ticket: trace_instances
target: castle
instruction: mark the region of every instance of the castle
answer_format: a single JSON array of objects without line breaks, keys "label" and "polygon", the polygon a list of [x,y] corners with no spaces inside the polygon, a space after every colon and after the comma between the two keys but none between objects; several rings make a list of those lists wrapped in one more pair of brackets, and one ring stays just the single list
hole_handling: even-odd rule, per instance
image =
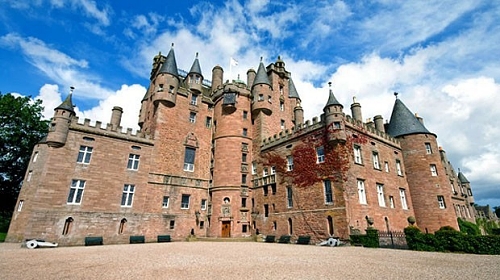
[{"label": "castle", "polygon": [[433,232],[446,225],[458,228],[457,217],[474,222],[474,202],[469,182],[461,172],[457,174],[436,140],[437,136],[425,127],[422,118],[412,113],[397,96],[389,123],[385,123],[381,115],[374,116],[372,121],[363,122],[361,106],[356,100],[350,105],[351,115],[347,114],[330,89],[329,97],[320,117],[305,122],[299,94],[281,58],[265,67],[261,60],[257,71],[248,69],[246,82],[238,80],[223,82],[223,68],[214,66],[210,82],[203,76],[197,54],[189,72],[179,72],[173,46],[166,57],[160,53],[154,57],[149,87],[143,99],[138,122],[140,130],[135,133],[130,129],[123,133],[120,122],[123,109],[114,106],[109,124],[80,122],[75,115],[71,92],[55,110],[47,136],[35,146],[13,215],[6,242],[20,242],[30,238],[44,239],[64,245],[83,245],[86,236],[102,236],[106,244],[127,243],[131,235],[144,235],[147,241],[155,241],[158,235],[169,235],[175,240],[182,240],[189,236],[231,238],[247,237],[258,233],[277,235],[310,235],[315,242],[333,236],[347,239],[351,233],[362,232],[370,225],[382,231],[401,230],[408,225],[408,217],[414,217],[421,230]]}]

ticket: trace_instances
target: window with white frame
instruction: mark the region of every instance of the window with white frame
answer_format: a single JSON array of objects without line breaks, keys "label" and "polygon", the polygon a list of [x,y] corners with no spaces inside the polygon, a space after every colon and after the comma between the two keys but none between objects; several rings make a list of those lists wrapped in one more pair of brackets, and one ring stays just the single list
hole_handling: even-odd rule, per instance
[{"label": "window with white frame", "polygon": [[285,107],[284,101],[280,101],[280,111],[284,111],[284,107]]},{"label": "window with white frame", "polygon": [[194,148],[186,147],[185,149],[184,166],[183,170],[186,171],[192,172],[194,171],[194,167],[195,155],[196,151]]},{"label": "window with white frame", "polygon": [[272,175],[276,173],[276,167],[275,166],[271,166],[271,168],[270,172]]},{"label": "window with white frame", "polygon": [[189,122],[191,123],[195,123],[196,119],[196,113],[194,112],[190,112],[189,118]]},{"label": "window with white frame", "polygon": [[22,211],[23,203],[24,205],[24,200],[20,200],[18,205],[17,210],[18,212]]},{"label": "window with white frame", "polygon": [[169,196],[163,196],[162,207],[163,208],[168,208],[169,204]]},{"label": "window with white frame", "polygon": [[361,151],[361,147],[358,146],[354,146],[354,159],[355,163],[360,164],[362,164],[362,158]]},{"label": "window with white frame", "polygon": [[67,204],[80,204],[82,200],[85,185],[85,181],[83,180],[72,180],[67,200]]},{"label": "window with white frame", "polygon": [[400,192],[400,196],[402,208],[406,210],[407,208],[408,210],[408,207],[407,202],[405,189],[401,189],[399,190]]},{"label": "window with white frame", "polygon": [[293,206],[293,191],[291,186],[288,186],[287,189],[287,206],[288,208],[292,208]]},{"label": "window with white frame", "polygon": [[394,197],[393,196],[389,196],[390,209],[391,208],[395,208],[395,207]]},{"label": "window with white frame", "polygon": [[197,105],[197,101],[198,97],[196,94],[192,94],[191,96],[190,105]]},{"label": "window with white frame", "polygon": [[430,167],[431,176],[436,176],[438,175],[437,170],[437,168],[435,164],[431,164]]},{"label": "window with white frame", "polygon": [[175,87],[171,85],[169,87],[169,93],[174,93],[175,89]]},{"label": "window with white frame", "polygon": [[257,164],[256,162],[252,162],[252,173],[253,175],[257,174]]},{"label": "window with white frame", "polygon": [[259,94],[258,97],[258,101],[263,101],[264,99],[264,98],[263,94]]},{"label": "window with white frame", "polygon": [[357,180],[358,193],[359,201],[360,204],[367,204],[366,194],[364,182],[363,180]]},{"label": "window with white frame", "polygon": [[121,202],[121,206],[124,207],[131,207],[133,202],[133,198],[135,191],[135,186],[130,184],[125,184],[123,188],[123,190]]},{"label": "window with white frame", "polygon": [[325,159],[324,147],[322,146],[318,147],[316,149],[317,160],[317,163],[322,163],[326,160]]},{"label": "window with white frame", "polygon": [[446,208],[445,201],[444,197],[442,196],[437,196],[438,204],[440,209],[444,209]]},{"label": "window with white frame", "polygon": [[291,156],[287,156],[287,171],[292,171],[293,169],[293,156],[289,155]]},{"label": "window with white frame", "polygon": [[387,161],[385,162],[384,163],[384,167],[386,173],[387,171],[387,174],[390,170],[389,169],[389,165]]},{"label": "window with white frame", "polygon": [[280,123],[280,127],[283,131],[285,128],[285,120],[281,120]]},{"label": "window with white frame", "polygon": [[263,171],[263,175],[264,177],[269,175],[268,170],[268,168],[264,168]]},{"label": "window with white frame", "polygon": [[38,154],[40,153],[36,152],[35,152],[33,156],[33,158],[32,162],[36,162],[38,157]]},{"label": "window with white frame", "polygon": [[77,159],[77,163],[89,164],[90,162],[91,157],[93,149],[94,148],[87,146],[80,146],[79,153]]},{"label": "window with white frame", "polygon": [[430,143],[425,143],[426,153],[428,154],[432,154],[432,150],[431,145]]},{"label": "window with white frame", "polygon": [[30,170],[27,175],[27,177],[26,181],[29,181],[27,182],[31,181],[32,174],[33,174],[32,170]]},{"label": "window with white frame", "polygon": [[400,160],[396,160],[396,166],[397,174],[398,176],[402,176],[403,175],[402,171],[401,164]]},{"label": "window with white frame", "polygon": [[127,165],[127,169],[130,170],[138,170],[139,162],[140,155],[134,154],[129,154],[128,162]]},{"label": "window with white frame", "polygon": [[330,180],[324,180],[323,183],[324,183],[324,187],[325,203],[328,204],[333,204],[333,194],[331,182]]},{"label": "window with white frame", "polygon": [[182,194],[181,201],[181,209],[189,209],[190,197],[190,195],[186,194]]},{"label": "window with white frame", "polygon": [[453,192],[455,195],[456,192],[453,181],[450,181],[450,185],[452,190],[452,194]]},{"label": "window with white frame", "polygon": [[210,128],[212,123],[212,118],[210,117],[206,117],[206,122],[205,124],[206,128]]},{"label": "window with white frame", "polygon": [[379,156],[377,152],[373,152],[372,154],[373,164],[374,169],[380,169],[380,167]]},{"label": "window with white frame", "polygon": [[202,199],[201,202],[201,210],[206,210],[207,208],[207,199]]},{"label": "window with white frame", "polygon": [[377,191],[377,195],[380,208],[381,207],[386,207],[385,199],[384,194],[384,186],[382,184],[378,184],[376,185]]},{"label": "window with white frame", "polygon": [[159,84],[158,86],[158,90],[156,91],[160,92],[163,91],[163,87],[164,85],[163,84]]}]

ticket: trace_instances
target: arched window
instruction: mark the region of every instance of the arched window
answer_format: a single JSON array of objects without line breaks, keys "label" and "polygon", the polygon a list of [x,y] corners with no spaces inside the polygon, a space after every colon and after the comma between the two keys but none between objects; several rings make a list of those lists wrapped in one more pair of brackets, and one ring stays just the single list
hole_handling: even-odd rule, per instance
[{"label": "arched window", "polygon": [[65,223],[63,229],[62,235],[66,235],[70,232],[72,221],[73,223],[73,219],[72,217],[68,217],[65,221]]},{"label": "arched window", "polygon": [[293,227],[292,220],[290,217],[288,220],[288,229],[289,235],[292,235],[293,233]]},{"label": "arched window", "polygon": [[330,236],[334,236],[334,232],[333,219],[331,216],[328,216],[327,219],[328,233]]},{"label": "arched window", "polygon": [[118,233],[121,234],[124,232],[125,225],[127,221],[124,217],[120,222],[119,229]]}]

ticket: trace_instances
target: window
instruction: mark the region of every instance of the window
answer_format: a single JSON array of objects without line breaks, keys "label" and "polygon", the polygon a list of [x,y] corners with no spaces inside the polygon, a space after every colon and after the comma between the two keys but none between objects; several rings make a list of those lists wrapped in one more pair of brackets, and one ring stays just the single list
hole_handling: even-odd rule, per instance
[{"label": "window", "polygon": [[190,112],[189,118],[189,122],[191,123],[195,123],[196,119],[196,113],[194,112]]},{"label": "window", "polygon": [[246,184],[247,182],[247,175],[246,174],[242,174],[241,177],[241,182],[242,184]]},{"label": "window", "polygon": [[333,128],[336,129],[341,129],[341,123],[337,121],[336,121],[334,122],[333,123]]},{"label": "window", "polygon": [[268,95],[268,102],[271,103],[272,99],[271,95]]},{"label": "window", "polygon": [[263,101],[264,99],[263,94],[259,94],[258,99],[258,101]]},{"label": "window", "polygon": [[432,150],[431,145],[430,143],[425,143],[426,153],[428,154],[432,154]]},{"label": "window", "polygon": [[328,204],[333,204],[333,195],[332,191],[331,182],[330,180],[324,180],[324,187],[325,203]]},{"label": "window", "polygon": [[247,160],[247,154],[246,153],[242,153],[242,162],[246,162]]},{"label": "window", "polygon": [[247,200],[247,198],[246,197],[242,197],[241,200],[241,206],[242,208],[246,208]]},{"label": "window", "polygon": [[190,195],[184,194],[182,194],[181,203],[181,209],[189,209],[190,197]]},{"label": "window", "polygon": [[292,171],[293,169],[293,156],[287,156],[287,171]]},{"label": "window", "polygon": [[287,206],[288,208],[292,208],[293,206],[293,192],[292,187],[288,186],[287,189]]},{"label": "window", "polygon": [[33,171],[32,173],[31,169],[28,173],[26,181],[27,179],[28,183],[31,179]]},{"label": "window", "polygon": [[202,229],[204,228],[204,221],[199,221],[199,228]]},{"label": "window", "polygon": [[379,206],[383,207],[387,207],[386,206],[384,195],[384,186],[381,184],[377,184],[377,194],[378,198]]},{"label": "window", "polygon": [[196,150],[194,148],[186,147],[185,149],[184,166],[183,170],[186,171],[193,172],[194,170],[194,166],[195,154]]},{"label": "window", "polygon": [[174,93],[175,87],[171,85],[169,87],[169,93]]},{"label": "window", "polygon": [[169,204],[169,196],[163,196],[162,208],[168,208]]},{"label": "window", "polygon": [[404,209],[408,209],[408,207],[406,197],[405,189],[400,189],[400,195],[402,207]]},{"label": "window", "polygon": [[138,170],[139,161],[140,155],[134,154],[129,154],[128,162],[127,167],[127,169],[132,170]]},{"label": "window", "polygon": [[272,175],[276,173],[276,167],[275,166],[271,166],[271,171],[270,171]]},{"label": "window", "polygon": [[385,162],[384,163],[384,167],[386,173],[387,171],[387,174],[390,170],[389,169],[389,165],[387,161]]},{"label": "window", "polygon": [[248,117],[248,112],[247,111],[243,111],[243,119],[247,119]]},{"label": "window", "polygon": [[366,195],[365,187],[364,182],[363,180],[358,180],[357,183],[358,189],[359,203],[362,204],[367,204]]},{"label": "window", "polygon": [[125,227],[125,225],[127,221],[124,217],[123,219],[121,219],[118,232],[119,234],[123,234]]},{"label": "window", "polygon": [[80,163],[89,164],[90,162],[91,157],[93,148],[92,147],[84,146],[80,146],[79,155],[78,153],[77,163]]},{"label": "window", "polygon": [[277,230],[277,223],[278,222],[274,221],[273,222],[272,230],[275,231]]},{"label": "window", "polygon": [[197,105],[197,98],[198,96],[196,94],[192,94],[191,96],[190,105]]},{"label": "window", "polygon": [[455,189],[453,181],[450,182],[450,183],[453,195],[454,194],[456,194],[457,193]]},{"label": "window", "polygon": [[288,234],[291,235],[293,234],[293,228],[292,219],[290,218],[288,218]]},{"label": "window", "polygon": [[205,126],[208,128],[210,128],[212,123],[212,118],[210,117],[206,117],[206,121]]},{"label": "window", "polygon": [[445,201],[443,196],[437,196],[438,204],[440,209],[444,209],[446,208]]},{"label": "window", "polygon": [[393,196],[389,196],[390,208],[395,208],[394,199],[394,197]]},{"label": "window", "polygon": [[363,164],[362,163],[361,148],[358,146],[354,146],[354,159],[355,163],[359,164]]},{"label": "window", "polygon": [[135,192],[135,185],[125,184],[123,190],[121,202],[121,206],[124,207],[131,207],[132,205],[134,192]]},{"label": "window", "polygon": [[280,123],[280,127],[283,131],[285,128],[285,120],[281,120]]},{"label": "window", "polygon": [[36,162],[38,157],[38,152],[35,152],[33,156],[33,158],[32,162]]},{"label": "window", "polygon": [[252,173],[254,176],[257,172],[257,163],[256,162],[252,162]]},{"label": "window", "polygon": [[170,220],[169,228],[172,229],[176,228],[175,227],[175,220]]},{"label": "window", "polygon": [[268,185],[264,185],[266,186],[263,186],[263,190],[264,196],[267,196],[268,194]]},{"label": "window", "polygon": [[242,133],[242,135],[246,137],[248,134],[248,129],[247,128],[243,128]]},{"label": "window", "polygon": [[201,210],[206,210],[207,208],[207,199],[202,199],[201,202]]},{"label": "window", "polygon": [[83,180],[72,180],[67,200],[67,204],[80,204],[82,199],[84,189],[85,185],[85,181]]},{"label": "window", "polygon": [[400,160],[396,160],[396,166],[397,174],[398,176],[402,176],[402,173],[401,164]]},{"label": "window", "polygon": [[373,152],[372,156],[373,160],[373,165],[374,169],[380,169],[380,167],[379,156],[377,152]]},{"label": "window", "polygon": [[284,111],[284,109],[285,105],[283,101],[280,101],[280,111]]},{"label": "window", "polygon": [[317,160],[317,163],[322,163],[326,160],[325,159],[324,147],[322,146],[318,147],[316,149]]},{"label": "window", "polygon": [[72,217],[68,217],[65,221],[65,223],[63,229],[62,235],[66,235],[69,234],[71,227],[72,221],[73,223],[73,219]]},{"label": "window", "polygon": [[327,222],[328,232],[330,236],[333,236],[334,235],[333,218],[330,216],[327,217]]},{"label": "window", "polygon": [[277,184],[272,184],[271,187],[272,194],[275,195],[276,193],[276,188],[277,190],[276,185]]},{"label": "window", "polygon": [[264,217],[269,217],[269,208],[268,204],[264,204]]},{"label": "window", "polygon": [[24,200],[20,200],[18,205],[17,210],[19,212],[21,212],[24,202]]},{"label": "window", "polygon": [[431,164],[430,167],[431,174],[432,176],[436,176],[438,175],[437,173],[437,169],[435,164]]},{"label": "window", "polygon": [[268,170],[269,169],[265,168],[263,170],[263,177],[268,176]]},{"label": "window", "polygon": [[158,92],[164,91],[163,90],[163,84],[159,84],[158,87]]}]

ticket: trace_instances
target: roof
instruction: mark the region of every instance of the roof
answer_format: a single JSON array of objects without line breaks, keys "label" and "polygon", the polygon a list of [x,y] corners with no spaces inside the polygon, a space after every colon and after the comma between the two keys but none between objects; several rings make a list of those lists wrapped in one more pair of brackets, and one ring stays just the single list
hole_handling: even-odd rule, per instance
[{"label": "roof", "polygon": [[463,173],[461,172],[459,172],[458,177],[461,183],[470,183]]},{"label": "roof", "polygon": [[271,84],[267,75],[267,72],[261,60],[256,76],[256,77],[254,80],[253,86],[257,85],[258,84],[266,84],[270,86],[271,86]]},{"label": "roof", "polygon": [[300,100],[299,94],[298,93],[293,82],[292,78],[290,76],[289,83],[289,93],[288,97],[291,98],[296,98]]},{"label": "roof", "polygon": [[169,52],[160,70],[159,69],[159,73],[167,73],[175,76],[178,77],[178,72],[173,45]]},{"label": "roof", "polygon": [[66,98],[59,106],[55,108],[55,110],[60,109],[66,110],[74,113],[74,107],[72,101],[72,93],[70,93]]},{"label": "roof", "polygon": [[[343,109],[343,106],[336,98],[333,93],[332,89],[330,88],[329,92],[329,96],[326,106],[325,104],[325,108],[334,105],[341,106]],[[328,84],[331,86],[331,83]]]},{"label": "roof", "polygon": [[393,137],[397,137],[406,135],[417,134],[434,134],[427,130],[423,124],[417,118],[404,104],[400,99],[396,99],[391,116],[389,124],[387,126],[386,132]]},{"label": "roof", "polygon": [[188,74],[188,75],[192,73],[198,74],[203,77],[201,69],[198,58],[198,53],[196,53],[196,57],[194,61]]}]

